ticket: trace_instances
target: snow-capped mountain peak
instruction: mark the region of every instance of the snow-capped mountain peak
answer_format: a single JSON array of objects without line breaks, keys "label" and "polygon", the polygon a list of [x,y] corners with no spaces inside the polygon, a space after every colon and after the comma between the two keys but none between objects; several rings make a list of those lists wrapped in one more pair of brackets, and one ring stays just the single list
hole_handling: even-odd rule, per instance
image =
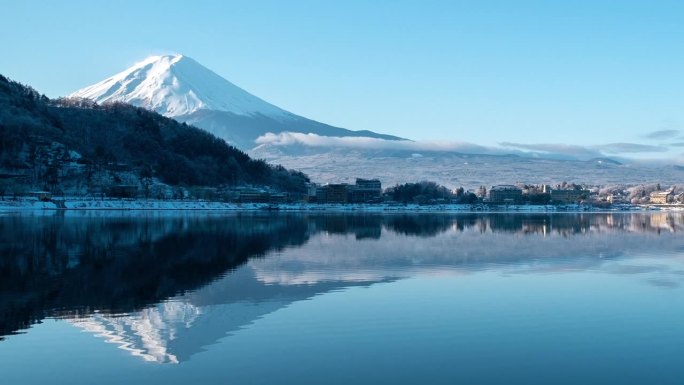
[{"label": "snow-capped mountain peak", "polygon": [[151,110],[170,117],[176,117],[191,114],[200,110],[222,111],[245,116],[261,115],[274,118],[282,118],[291,114],[243,90],[187,56],[181,55],[151,56],[126,70],[98,83],[75,92],[68,96],[87,98],[100,103],[111,101],[125,102]]},{"label": "snow-capped mountain peak", "polygon": [[337,137],[369,137],[393,140],[401,140],[401,138],[365,130],[355,131],[328,125],[293,114],[267,102],[245,91],[187,56],[181,55],[151,56],[126,70],[100,82],[72,93],[69,97],[79,97],[89,99],[98,103],[111,102],[123,102],[144,108],[201,128],[221,138],[240,149],[248,150],[254,147],[257,138],[268,133],[294,132]]}]

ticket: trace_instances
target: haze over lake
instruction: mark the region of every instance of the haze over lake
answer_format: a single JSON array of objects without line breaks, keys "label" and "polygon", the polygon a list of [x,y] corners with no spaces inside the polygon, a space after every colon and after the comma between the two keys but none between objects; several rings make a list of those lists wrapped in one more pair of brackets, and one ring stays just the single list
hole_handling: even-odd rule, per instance
[{"label": "haze over lake", "polygon": [[375,215],[239,214],[144,212],[68,212],[0,215],[0,373],[5,384],[235,383],[372,384],[382,383],[557,384],[681,384],[684,376],[681,364],[684,355],[684,214],[669,212],[642,213],[534,214]]}]

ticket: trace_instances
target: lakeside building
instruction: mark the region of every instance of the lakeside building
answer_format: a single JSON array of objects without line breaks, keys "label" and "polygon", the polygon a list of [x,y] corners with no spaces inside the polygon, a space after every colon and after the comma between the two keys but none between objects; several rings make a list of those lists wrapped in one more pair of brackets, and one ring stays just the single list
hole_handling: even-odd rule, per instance
[{"label": "lakeside building", "polygon": [[319,203],[361,203],[376,202],[381,198],[382,190],[381,182],[377,179],[367,179],[357,178],[355,185],[350,185],[345,183],[333,184],[329,184],[321,186],[311,186],[308,194],[310,199],[315,196],[315,201]]},{"label": "lakeside building", "polygon": [[349,201],[356,203],[363,203],[376,201],[381,198],[382,190],[381,182],[377,179],[367,179],[357,178],[354,186],[350,186],[349,191]]},{"label": "lakeside building", "polygon": [[239,192],[239,196],[238,200],[242,203],[269,203],[270,199],[270,194],[266,191],[261,190],[257,189],[245,189],[240,191]]},{"label": "lakeside building", "polygon": [[667,204],[671,199],[671,195],[673,198],[674,194],[673,191],[667,191],[663,192],[659,191],[658,191],[650,193],[649,199],[650,197],[650,203],[655,204]]},{"label": "lakeside building", "polygon": [[307,202],[316,202],[317,192],[320,188],[319,184],[313,183],[309,183],[305,186],[307,187],[307,191],[306,196],[305,198]]},{"label": "lakeside building", "polygon": [[341,184],[329,184],[324,186],[324,198],[323,202],[328,203],[348,203],[348,191],[349,185],[345,183]]},{"label": "lakeside building", "polygon": [[33,197],[40,201],[50,201],[52,198],[52,193],[47,191],[32,191],[27,194],[31,197]]},{"label": "lakeside building", "polygon": [[348,193],[348,184],[344,183],[338,184],[328,184],[321,186],[317,186],[315,189],[315,202],[320,203],[347,203],[349,194]]},{"label": "lakeside building", "polygon": [[269,203],[276,204],[283,204],[288,202],[290,198],[290,196],[286,193],[270,193],[269,198]]},{"label": "lakeside building", "polygon": [[522,189],[516,186],[512,185],[498,185],[492,187],[489,192],[489,202],[495,204],[518,204],[522,202]]},{"label": "lakeside building", "polygon": [[606,196],[606,201],[611,204],[622,204],[629,203],[628,195],[621,193],[614,193]]},{"label": "lakeside building", "polygon": [[238,190],[237,201],[241,203],[270,203],[274,204],[281,203],[287,203],[292,197],[288,193],[269,191],[263,189],[253,188],[246,188]]},{"label": "lakeside building", "polygon": [[315,190],[315,194],[313,196],[313,201],[317,203],[325,203],[326,199],[326,194],[327,186],[323,185],[325,186],[316,186]]},{"label": "lakeside building", "polygon": [[589,190],[581,189],[555,189],[550,191],[550,198],[553,203],[570,204],[579,202],[579,201],[588,199],[590,192]]}]

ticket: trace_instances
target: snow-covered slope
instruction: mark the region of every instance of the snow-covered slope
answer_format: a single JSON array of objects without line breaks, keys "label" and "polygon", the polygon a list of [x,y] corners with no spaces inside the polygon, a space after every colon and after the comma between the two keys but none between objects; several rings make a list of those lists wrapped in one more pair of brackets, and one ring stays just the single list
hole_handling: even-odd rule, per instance
[{"label": "snow-covered slope", "polygon": [[393,136],[379,134],[369,131],[353,131],[320,123],[291,113],[269,103],[245,91],[187,56],[179,55],[152,56],[126,70],[100,82],[77,91],[68,96],[86,98],[101,103],[118,101],[128,103],[154,111],[166,116],[198,126],[224,139],[235,146],[246,150],[255,146],[254,139],[268,132],[279,133],[285,131],[344,137],[351,136],[380,138],[394,140],[401,139]]},{"label": "snow-covered slope", "polygon": [[287,145],[264,144],[249,152],[250,156],[302,171],[311,177],[312,181],[320,183],[354,183],[356,177],[378,178],[384,186],[391,186],[398,183],[413,182],[424,180],[432,181],[454,188],[461,186],[472,190],[482,185],[489,186],[500,184],[526,183],[554,185],[565,181],[595,185],[660,183],[668,185],[680,183],[684,178],[684,166],[652,166],[635,162],[621,163],[604,159],[576,160],[500,154],[501,155],[456,152],[452,151],[423,151],[417,152],[404,149],[392,149],[337,147],[314,147],[295,143]]},{"label": "snow-covered slope", "polygon": [[170,117],[190,114],[199,110],[211,110],[228,112],[239,115],[254,115],[259,114],[279,118],[285,117],[291,114],[250,94],[188,57],[181,55],[167,55],[150,57],[126,70],[103,81],[75,92],[71,96],[91,99],[99,103],[110,101],[120,101],[149,109]]}]

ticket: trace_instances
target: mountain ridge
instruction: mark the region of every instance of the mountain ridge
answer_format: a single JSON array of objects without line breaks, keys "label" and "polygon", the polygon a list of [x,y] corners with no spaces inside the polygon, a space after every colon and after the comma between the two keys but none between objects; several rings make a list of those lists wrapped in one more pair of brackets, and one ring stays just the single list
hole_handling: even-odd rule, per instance
[{"label": "mountain ridge", "polygon": [[[465,186],[472,189],[479,186],[523,181],[531,183],[558,183],[569,180],[592,184],[617,183],[635,184],[649,182],[675,183],[682,179],[682,170],[676,168],[652,167],[632,161],[611,159],[596,151],[591,153],[593,159],[585,160],[541,152],[524,152],[514,149],[494,149],[467,143],[447,145],[437,142],[414,142],[391,136],[368,131],[352,131],[311,120],[288,112],[248,93],[186,56],[177,55],[153,57],[107,80],[73,95],[89,96],[97,102],[122,101],[159,109],[179,121],[201,128],[256,158],[305,172],[316,182],[328,182],[353,181],[356,176],[378,178],[386,185],[414,180],[431,180],[450,187]],[[245,96],[236,100],[240,103],[222,107],[219,98],[223,93]],[[154,102],[170,96],[176,99],[165,104]],[[224,85],[225,92],[211,90],[219,83]],[[151,86],[138,93],[134,89],[145,84]],[[177,99],[186,91],[191,97],[186,100]],[[198,76],[200,80],[184,77],[186,73]],[[209,84],[207,78],[216,79],[216,84]],[[172,112],[168,106],[175,106]]]},{"label": "mountain ridge", "polygon": [[245,151],[254,147],[256,138],[268,132],[278,133],[287,132],[313,133],[326,136],[379,138],[389,140],[403,140],[398,137],[365,130],[355,131],[329,125],[300,116],[280,108],[244,90],[187,56],[183,55],[163,55],[150,57],[100,82],[73,92],[68,96],[92,100],[99,104],[110,102],[123,102],[154,111],[168,117],[200,127]]},{"label": "mountain ridge", "polygon": [[308,179],[304,174],[258,160],[205,131],[142,108],[123,103],[112,103],[101,106],[88,100],[71,98],[51,100],[29,87],[0,76],[0,177],[0,195],[7,189],[19,193],[39,189],[72,194],[111,193],[112,186],[130,186],[131,194],[141,192],[146,196],[155,195],[152,190],[159,188],[159,196],[179,194],[178,189],[199,186],[211,187],[249,185],[263,186],[282,191],[304,192]]}]

